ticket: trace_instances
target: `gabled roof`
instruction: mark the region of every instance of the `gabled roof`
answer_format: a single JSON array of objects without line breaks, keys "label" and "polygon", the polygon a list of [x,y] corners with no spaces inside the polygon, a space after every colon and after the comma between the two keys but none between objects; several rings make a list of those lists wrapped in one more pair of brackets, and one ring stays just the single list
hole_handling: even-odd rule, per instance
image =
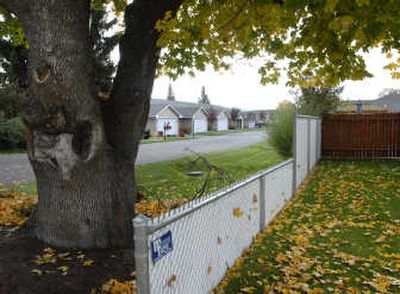
[{"label": "gabled roof", "polygon": [[207,112],[206,110],[202,105],[195,103],[176,101],[171,101],[160,99],[151,99],[149,117],[154,117],[164,108],[169,105],[178,113],[180,118],[192,118],[197,111],[202,110],[207,116]]},{"label": "gabled roof", "polygon": [[341,110],[348,110],[352,107],[354,108],[357,103],[361,102],[363,106],[363,110],[375,110],[386,111],[394,113],[396,112],[400,112],[400,94],[396,93],[390,93],[380,98],[373,100],[357,100],[343,101],[341,106],[338,108]]},{"label": "gabled roof", "polygon": [[372,100],[371,103],[372,104],[385,107],[386,108],[390,111],[388,112],[400,112],[400,94],[398,93],[390,93],[388,94],[375,100]]}]

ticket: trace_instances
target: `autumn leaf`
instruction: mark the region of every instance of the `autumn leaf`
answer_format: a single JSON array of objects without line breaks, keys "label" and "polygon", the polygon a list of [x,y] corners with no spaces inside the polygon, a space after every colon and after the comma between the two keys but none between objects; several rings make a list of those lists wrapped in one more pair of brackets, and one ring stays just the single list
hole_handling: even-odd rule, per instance
[{"label": "autumn leaf", "polygon": [[0,184],[0,226],[9,227],[15,226],[19,226],[26,222],[28,217],[35,207],[37,203],[37,198],[32,196],[16,192],[5,188]]},{"label": "autumn leaf", "polygon": [[43,275],[43,271],[39,269],[35,269],[31,270],[31,272],[39,276],[42,276]]},{"label": "autumn leaf", "polygon": [[64,276],[66,276],[68,273],[69,267],[67,266],[61,266],[56,268],[60,271],[62,272],[60,273]]},{"label": "autumn leaf", "polygon": [[136,294],[137,292],[136,285],[136,281],[134,280],[130,280],[121,282],[115,279],[110,279],[110,280],[103,284],[101,288],[101,293],[104,294]]},{"label": "autumn leaf", "polygon": [[241,207],[237,207],[233,209],[233,216],[239,218],[245,213],[239,208]]},{"label": "autumn leaf", "polygon": [[88,267],[93,266],[94,262],[93,260],[86,260],[83,262],[83,266]]}]

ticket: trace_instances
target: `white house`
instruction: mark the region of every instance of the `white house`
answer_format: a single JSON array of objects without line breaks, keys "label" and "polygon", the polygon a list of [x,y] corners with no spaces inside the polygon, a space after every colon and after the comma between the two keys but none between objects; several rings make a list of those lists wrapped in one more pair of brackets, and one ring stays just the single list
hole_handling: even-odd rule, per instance
[{"label": "white house", "polygon": [[216,130],[219,131],[225,131],[229,129],[229,117],[227,113],[223,111],[221,111],[217,116],[217,126]]},{"label": "white house", "polygon": [[168,136],[177,136],[179,133],[179,114],[177,110],[173,106],[169,105],[163,105],[159,104],[150,108],[149,117],[146,125],[146,129],[150,130],[151,133],[162,133]]}]

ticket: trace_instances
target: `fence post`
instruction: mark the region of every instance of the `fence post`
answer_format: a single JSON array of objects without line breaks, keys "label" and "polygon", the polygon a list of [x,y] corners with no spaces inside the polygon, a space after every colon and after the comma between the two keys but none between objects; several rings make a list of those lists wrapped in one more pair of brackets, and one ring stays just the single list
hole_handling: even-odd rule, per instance
[{"label": "fence post", "polygon": [[310,173],[311,169],[311,161],[310,163],[311,155],[311,120],[310,118],[307,118],[307,175]]},{"label": "fence post", "polygon": [[292,186],[293,184],[292,192],[292,196],[294,196],[297,188],[297,119],[296,112],[294,112],[293,119],[292,142],[293,167],[293,171]]},{"label": "fence post", "polygon": [[149,294],[150,292],[149,262],[148,231],[147,223],[149,218],[143,215],[139,215],[133,219],[134,233],[134,252],[135,260],[136,276],[138,292],[140,294]]},{"label": "fence post", "polygon": [[322,141],[321,143],[322,137],[322,120],[320,117],[317,122],[317,151],[316,149],[317,157],[317,163],[320,159],[321,155],[321,149]]},{"label": "fence post", "polygon": [[260,179],[260,199],[259,204],[260,202],[260,232],[264,230],[266,225],[265,218],[266,220],[266,194],[265,179],[266,175],[263,175]]}]

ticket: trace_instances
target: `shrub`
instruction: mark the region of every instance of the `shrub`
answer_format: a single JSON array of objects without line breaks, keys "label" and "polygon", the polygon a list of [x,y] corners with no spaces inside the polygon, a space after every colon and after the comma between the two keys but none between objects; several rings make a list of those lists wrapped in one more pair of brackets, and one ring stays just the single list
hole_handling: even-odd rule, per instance
[{"label": "shrub", "polygon": [[293,124],[294,108],[293,104],[289,103],[283,103],[277,108],[271,123],[270,123],[268,127],[269,139],[270,143],[276,148],[278,152],[284,156],[292,156],[292,142]]},{"label": "shrub", "polygon": [[22,120],[18,117],[14,117],[14,118],[6,120],[0,120],[0,149],[9,149],[26,148],[25,132],[24,127]]}]

